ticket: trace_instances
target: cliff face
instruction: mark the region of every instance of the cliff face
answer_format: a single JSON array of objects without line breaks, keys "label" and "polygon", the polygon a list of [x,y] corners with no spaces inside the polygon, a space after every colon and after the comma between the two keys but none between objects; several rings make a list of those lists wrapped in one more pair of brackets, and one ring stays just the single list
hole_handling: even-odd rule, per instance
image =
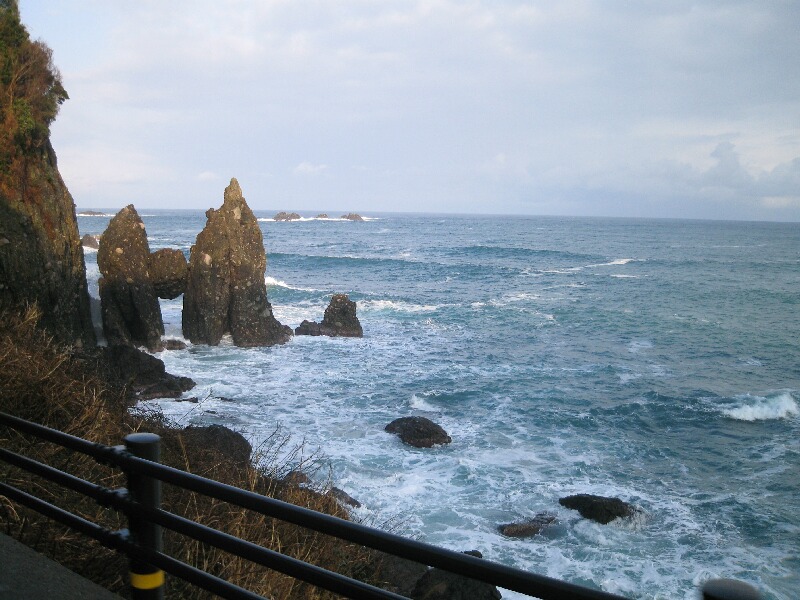
[{"label": "cliff face", "polygon": [[60,342],[95,345],[95,337],[91,320],[83,254],[78,233],[74,202],[58,171],[55,153],[49,141],[49,126],[67,95],[61,84],[59,73],[52,63],[52,53],[43,43],[30,41],[27,32],[20,22],[16,2],[0,2],[0,310],[37,303],[43,314],[42,323]]}]

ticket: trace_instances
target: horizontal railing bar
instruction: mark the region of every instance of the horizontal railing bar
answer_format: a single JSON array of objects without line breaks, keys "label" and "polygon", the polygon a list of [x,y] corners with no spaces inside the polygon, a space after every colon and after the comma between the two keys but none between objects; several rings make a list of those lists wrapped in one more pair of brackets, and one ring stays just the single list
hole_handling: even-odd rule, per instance
[{"label": "horizontal railing bar", "polygon": [[404,558],[529,595],[535,595],[543,600],[567,600],[573,598],[588,600],[628,600],[621,596],[588,588],[540,575],[523,571],[453,551],[409,539],[267,497],[130,455],[123,450],[90,442],[74,436],[0,412],[0,422],[30,434],[91,456],[101,462],[115,464],[124,469],[151,476],[164,482],[197,492],[297,525]]},{"label": "horizontal railing bar", "polygon": [[578,598],[585,600],[628,600],[621,596],[580,586],[544,576],[523,571],[454,551],[441,548],[368,527],[261,495],[120,452],[113,460],[123,468],[156,478],[164,482],[228,502],[297,525],[417,562],[440,568],[469,578],[491,583],[499,587],[538,597],[544,600],[566,600]]},{"label": "horizontal railing bar", "polygon": [[118,532],[113,532],[14,487],[0,481],[0,494],[5,496],[79,532],[98,541],[105,546],[142,560],[186,581],[229,600],[269,600],[259,595],[175,559],[165,554],[149,551],[127,540]]},{"label": "horizontal railing bar", "polygon": [[90,456],[102,463],[108,463],[115,449],[105,445],[89,441],[79,437],[13,416],[7,413],[0,412],[0,424],[4,424],[13,428],[67,448]]},{"label": "horizontal railing bar", "polygon": [[266,548],[166,511],[155,509],[125,500],[124,509],[132,514],[197,540],[298,579],[355,600],[408,600],[405,597],[319,567]]},{"label": "horizontal railing bar", "polygon": [[39,476],[91,498],[97,502],[104,505],[109,503],[109,496],[113,494],[108,488],[92,483],[29,458],[4,449],[0,447],[0,459],[19,468]]}]

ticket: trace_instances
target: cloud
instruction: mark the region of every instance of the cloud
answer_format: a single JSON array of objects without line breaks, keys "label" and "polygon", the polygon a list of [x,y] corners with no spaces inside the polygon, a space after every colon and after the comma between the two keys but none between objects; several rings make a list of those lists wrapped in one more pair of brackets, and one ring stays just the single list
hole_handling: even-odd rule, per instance
[{"label": "cloud", "polygon": [[315,175],[319,174],[328,169],[328,166],[324,164],[320,164],[316,165],[306,161],[304,161],[296,166],[293,170],[293,174],[298,175]]},{"label": "cloud", "polygon": [[[711,216],[720,198],[790,198],[795,157],[800,156],[800,61],[785,60],[800,51],[793,24],[800,21],[800,4],[746,1],[719,3],[610,3],[593,0],[490,1],[410,0],[371,3],[357,0],[293,2],[286,0],[184,0],[114,4],[63,0],[56,7],[23,2],[23,14],[34,34],[51,42],[71,96],[54,128],[54,144],[66,165],[89,159],[82,147],[125,148],[103,159],[113,173],[125,172],[125,154],[153,157],[150,177],[138,180],[142,197],[151,197],[173,178],[196,179],[201,168],[253,181],[253,197],[269,197],[272,190],[309,204],[358,195],[383,204],[371,210],[480,210],[490,198],[497,211],[539,211],[542,198],[577,198],[564,211],[619,214],[619,205],[602,200],[607,190],[645,194],[637,209],[664,216],[680,204],[674,198],[691,197]],[[306,160],[310,154],[365,168],[340,171]],[[761,202],[767,218],[781,201]],[[189,194],[178,202],[197,201]]]},{"label": "cloud", "polygon": [[197,175],[197,181],[215,181],[221,178],[217,173],[210,171],[203,171]]}]

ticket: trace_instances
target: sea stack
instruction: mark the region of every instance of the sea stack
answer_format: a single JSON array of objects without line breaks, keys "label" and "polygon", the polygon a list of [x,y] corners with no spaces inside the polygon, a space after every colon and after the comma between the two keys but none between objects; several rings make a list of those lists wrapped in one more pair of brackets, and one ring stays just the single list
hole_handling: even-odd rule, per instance
[{"label": "sea stack", "polygon": [[206,212],[207,222],[191,249],[184,298],[182,320],[184,336],[194,343],[217,345],[225,334],[230,333],[235,345],[244,347],[273,345],[286,342],[292,334],[291,329],[280,324],[273,315],[267,296],[265,280],[266,258],[262,234],[256,218],[244,199],[238,182],[234,177],[224,192],[224,203],[218,210],[210,209]]},{"label": "sea stack", "polygon": [[363,329],[356,315],[357,305],[345,294],[334,294],[324,314],[323,321],[318,323],[305,320],[295,330],[296,335],[343,337],[363,337]]},{"label": "sea stack", "polygon": [[144,224],[133,205],[127,205],[110,222],[100,241],[97,260],[102,277],[99,282],[103,327],[109,346],[120,345],[145,346],[150,350],[158,350],[164,329],[157,293],[150,277],[150,251]]}]

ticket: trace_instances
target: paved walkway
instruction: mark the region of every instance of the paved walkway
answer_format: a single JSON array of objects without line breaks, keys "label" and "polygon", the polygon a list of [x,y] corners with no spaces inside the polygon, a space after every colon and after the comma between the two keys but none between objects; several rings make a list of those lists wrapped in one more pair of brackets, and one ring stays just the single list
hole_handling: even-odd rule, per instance
[{"label": "paved walkway", "polygon": [[119,596],[74,573],[61,565],[7,536],[0,533],[0,600],[121,600]]}]

